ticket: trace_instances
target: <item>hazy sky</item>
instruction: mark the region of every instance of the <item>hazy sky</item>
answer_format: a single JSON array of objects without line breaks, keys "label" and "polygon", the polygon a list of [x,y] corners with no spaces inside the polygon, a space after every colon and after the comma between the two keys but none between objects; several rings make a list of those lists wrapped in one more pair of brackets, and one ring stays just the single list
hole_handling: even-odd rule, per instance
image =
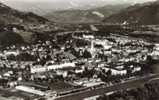
[{"label": "hazy sky", "polygon": [[132,1],[137,2],[141,2],[152,1],[156,1],[154,0],[0,0],[0,1],[11,2],[16,2],[16,1],[20,2],[18,1],[23,2],[61,2],[72,1],[77,2],[81,1],[80,2],[92,1],[96,1],[100,2],[98,1],[112,2],[131,2],[129,1],[134,2]]}]

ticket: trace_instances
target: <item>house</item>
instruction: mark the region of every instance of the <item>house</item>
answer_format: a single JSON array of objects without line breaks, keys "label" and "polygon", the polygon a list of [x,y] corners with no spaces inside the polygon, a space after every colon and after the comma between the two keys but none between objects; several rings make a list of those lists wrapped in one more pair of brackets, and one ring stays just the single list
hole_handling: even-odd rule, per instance
[{"label": "house", "polygon": [[47,70],[47,68],[42,66],[35,66],[31,67],[31,73],[35,73],[46,72]]},{"label": "house", "polygon": [[88,39],[94,39],[94,36],[92,35],[83,35],[83,38]]},{"label": "house", "polygon": [[114,75],[123,75],[127,74],[127,70],[119,70],[111,68],[104,68],[106,72],[110,70],[113,76]]},{"label": "house", "polygon": [[112,75],[123,75],[127,74],[127,70],[119,70],[111,69],[112,73]]},{"label": "house", "polygon": [[61,64],[53,65],[48,66],[47,69],[50,70],[60,69],[68,67],[75,67],[76,66],[74,62],[70,63],[65,63]]},{"label": "house", "polygon": [[135,67],[132,72],[133,73],[141,71],[141,67]]},{"label": "house", "polygon": [[15,56],[19,55],[19,52],[17,51],[4,51],[4,55],[7,56],[14,55]]},{"label": "house", "polygon": [[68,71],[58,70],[56,71],[57,75],[62,75],[63,77],[67,77],[68,75]]}]

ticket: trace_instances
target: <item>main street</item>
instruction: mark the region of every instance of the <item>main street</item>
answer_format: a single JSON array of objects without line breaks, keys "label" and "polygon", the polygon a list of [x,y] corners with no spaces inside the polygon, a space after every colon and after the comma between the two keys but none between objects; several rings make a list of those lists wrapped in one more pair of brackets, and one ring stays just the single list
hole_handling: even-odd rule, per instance
[{"label": "main street", "polygon": [[79,92],[66,95],[56,98],[56,100],[82,100],[86,98],[88,98],[94,96],[100,95],[111,92],[121,90],[134,88],[139,87],[143,85],[148,82],[150,82],[150,80],[154,80],[159,78],[159,74],[152,74],[150,75],[149,75],[135,79],[131,80],[121,83],[116,84],[109,87],[103,87],[95,89],[92,89],[84,91]]}]

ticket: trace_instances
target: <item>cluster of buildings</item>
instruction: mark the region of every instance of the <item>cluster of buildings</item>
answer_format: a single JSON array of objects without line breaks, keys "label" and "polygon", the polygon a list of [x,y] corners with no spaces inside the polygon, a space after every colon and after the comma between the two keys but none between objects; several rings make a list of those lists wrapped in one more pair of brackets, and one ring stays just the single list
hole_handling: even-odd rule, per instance
[{"label": "cluster of buildings", "polygon": [[[58,38],[46,41],[39,41],[36,43],[27,45],[19,46],[14,45],[6,47],[6,48],[0,51],[0,68],[2,69],[0,72],[0,90],[10,93],[10,97],[14,97],[14,93],[15,94],[22,90],[21,95],[26,100],[34,100],[29,97],[37,98],[35,100],[52,99],[62,95],[67,95],[67,94],[88,89],[94,89],[103,85],[110,86],[108,85],[113,84],[116,79],[120,80],[115,82],[119,82],[129,79],[132,76],[139,76],[143,74],[144,64],[146,64],[147,58],[149,56],[158,57],[159,45],[157,44],[155,45],[142,40],[123,36],[112,35],[105,37],[97,37],[93,35],[82,34],[84,35],[74,37],[72,36],[70,40],[63,41],[67,44],[59,45],[57,41]],[[80,41],[80,47],[78,44]],[[8,100],[7,98],[3,100]],[[18,100],[23,100],[22,98]]]}]

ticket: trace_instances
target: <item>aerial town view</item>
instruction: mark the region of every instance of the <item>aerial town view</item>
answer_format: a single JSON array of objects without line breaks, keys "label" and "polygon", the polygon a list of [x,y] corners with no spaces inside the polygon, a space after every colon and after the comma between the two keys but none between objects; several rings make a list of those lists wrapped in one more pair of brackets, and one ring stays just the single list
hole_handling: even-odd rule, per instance
[{"label": "aerial town view", "polygon": [[0,100],[159,100],[159,0],[0,0]]}]

